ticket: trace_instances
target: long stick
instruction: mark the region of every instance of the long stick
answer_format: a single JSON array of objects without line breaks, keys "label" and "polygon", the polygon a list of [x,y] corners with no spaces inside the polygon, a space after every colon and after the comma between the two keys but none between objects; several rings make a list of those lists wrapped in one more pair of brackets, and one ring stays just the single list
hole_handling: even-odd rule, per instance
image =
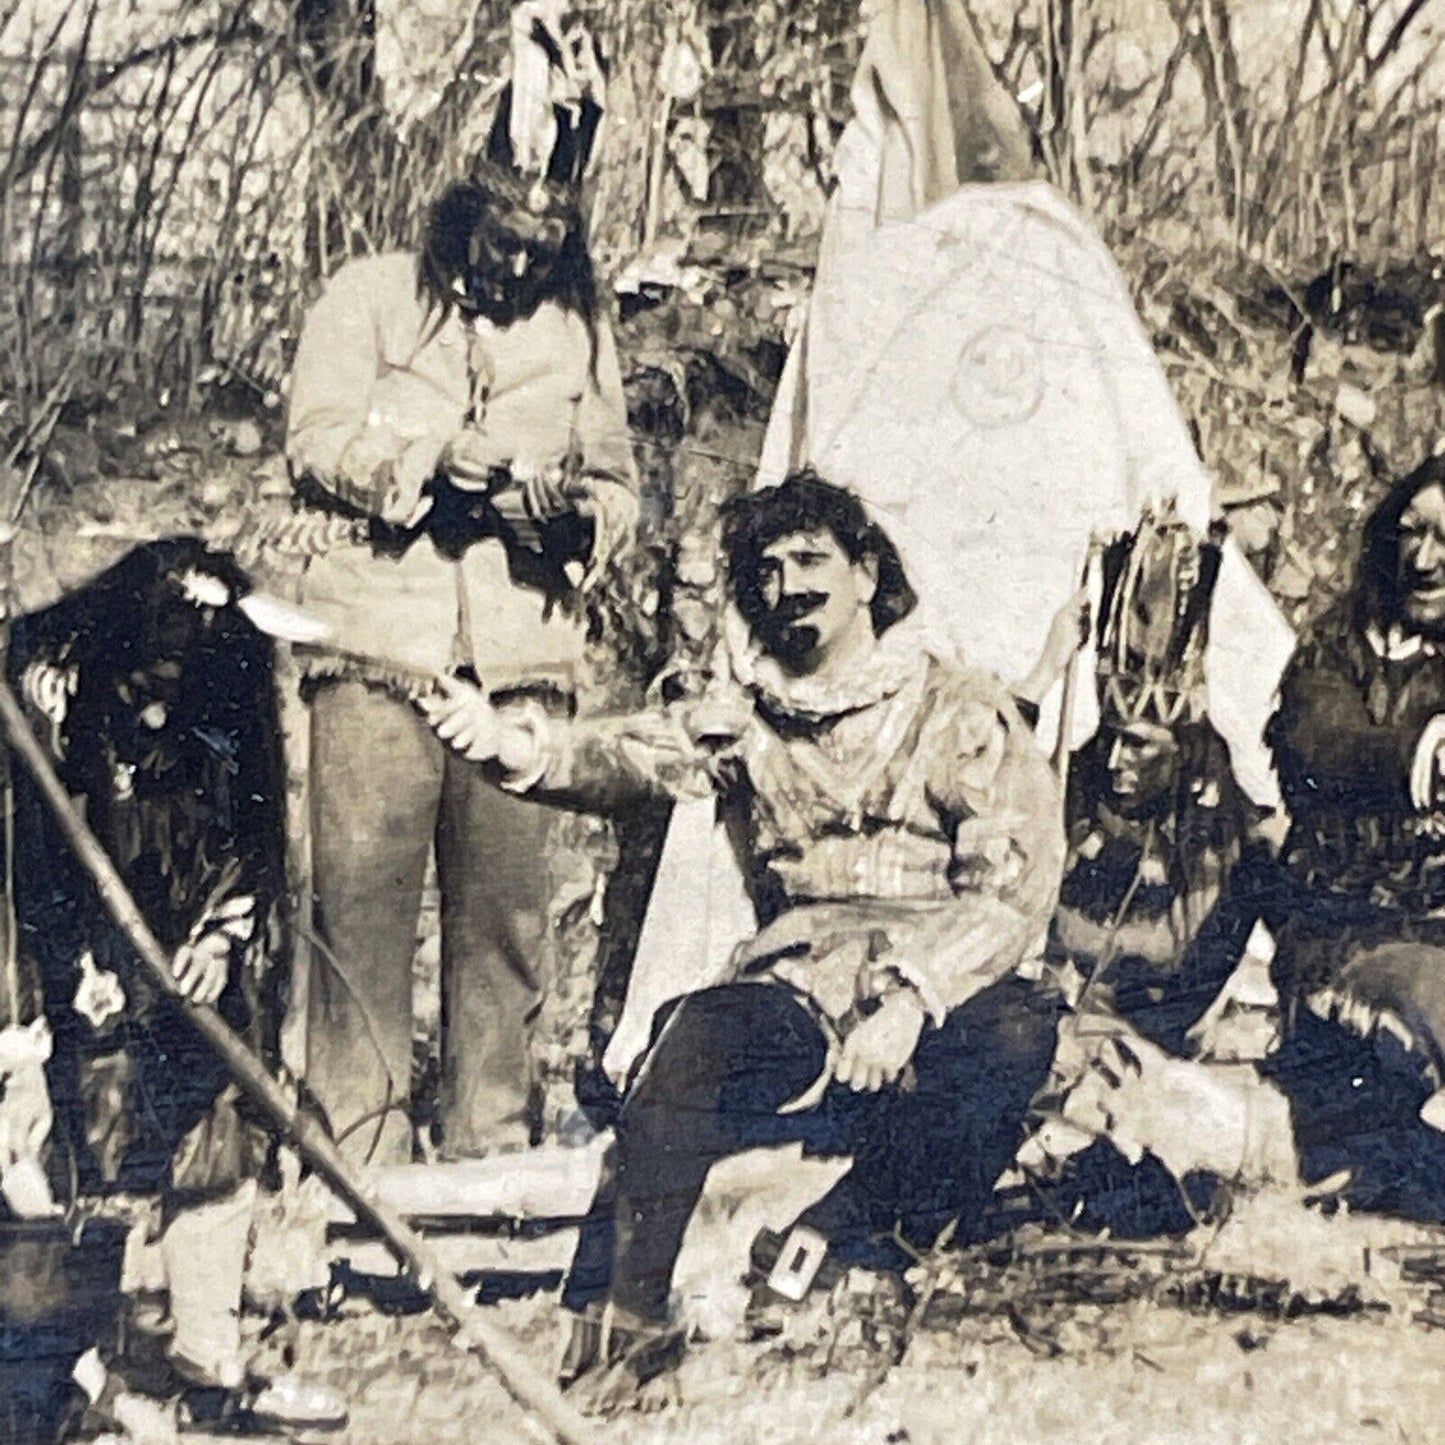
[{"label": "long stick", "polygon": [[[505,1333],[484,1319],[456,1278],[439,1265],[430,1246],[408,1223],[361,1182],[319,1121],[299,1108],[250,1050],[212,1008],[185,1003],[187,1016],[225,1063],[233,1078],[259,1103],[314,1168],[357,1214],[375,1227],[429,1295],[438,1313],[458,1330],[457,1344],[480,1353],[518,1404],[548,1428],[560,1445],[596,1445],[597,1438],[591,1427]],[[169,957],[148,926],[112,862],[80,814],[32,732],[21,707],[8,683],[0,678],[0,719],[10,742],[35,779],[79,860],[96,884],[106,906],[159,986],[176,995]]]},{"label": "long stick", "polygon": [[[1051,761],[1060,778],[1066,786],[1072,745],[1071,740],[1075,710],[1080,658],[1086,644],[1081,644],[1070,655],[1064,674],[1060,708],[1059,731]],[[1096,534],[1091,538],[1083,569],[1082,586],[1092,588],[1095,571],[1104,548],[1103,539]],[[1089,602],[1091,625],[1094,605],[1092,593]]]}]

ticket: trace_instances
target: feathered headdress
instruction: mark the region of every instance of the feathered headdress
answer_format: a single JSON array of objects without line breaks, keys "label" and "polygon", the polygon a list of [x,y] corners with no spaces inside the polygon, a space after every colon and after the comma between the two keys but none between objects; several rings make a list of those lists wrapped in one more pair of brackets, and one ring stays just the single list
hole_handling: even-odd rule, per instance
[{"label": "feathered headdress", "polygon": [[575,189],[583,185],[596,150],[605,108],[605,68],[600,48],[576,9],[566,0],[519,0],[512,9],[510,77],[500,99],[487,144],[486,158],[525,177]]},{"label": "feathered headdress", "polygon": [[1205,705],[1205,656],[1210,606],[1221,559],[1222,523],[1215,523],[1204,539],[1183,521],[1172,498],[1157,510],[1146,508],[1136,529],[1117,538],[1104,549],[1102,560],[1102,592],[1098,614],[1098,679],[1101,715],[1117,723],[1150,722],[1166,726],[1202,717]]}]

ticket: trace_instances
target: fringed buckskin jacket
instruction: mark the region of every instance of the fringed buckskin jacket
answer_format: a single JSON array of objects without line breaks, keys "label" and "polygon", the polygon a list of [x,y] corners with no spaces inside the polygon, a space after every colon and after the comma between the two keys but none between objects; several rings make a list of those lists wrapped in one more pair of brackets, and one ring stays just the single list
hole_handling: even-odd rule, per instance
[{"label": "fringed buckskin jacket", "polygon": [[543,681],[570,690],[586,636],[580,612],[535,580],[515,576],[505,544],[495,536],[473,542],[458,561],[442,554],[428,535],[404,536],[446,444],[470,416],[494,447],[497,466],[519,461],[541,468],[575,453],[585,474],[636,487],[623,393],[613,339],[605,316],[590,330],[581,317],[551,301],[505,329],[467,321],[429,301],[419,285],[419,261],[413,254],[391,253],[350,262],[335,274],[308,318],[295,359],[286,454],[303,493],[348,516],[376,520],[403,538],[402,545],[381,547],[341,529],[327,550],[309,561],[299,601],[331,627],[344,663],[312,662],[311,672],[339,671],[392,681],[387,662],[430,672],[469,662],[493,691]]},{"label": "fringed buckskin jacket", "polygon": [[935,1022],[996,980],[1041,957],[1058,889],[1064,849],[1060,801],[1053,773],[1006,692],[991,679],[954,670],[928,655],[907,621],[884,634],[872,663],[835,686],[789,676],[765,661],[742,683],[745,723],[736,741],[711,756],[691,740],[679,709],[565,722],[528,706],[511,713],[534,732],[536,760],[502,785],[596,808],[612,807],[631,795],[717,796],[763,927],[733,955],[732,977],[780,979],[812,999],[825,1017],[846,1031],[862,1007],[900,981],[915,987]]}]

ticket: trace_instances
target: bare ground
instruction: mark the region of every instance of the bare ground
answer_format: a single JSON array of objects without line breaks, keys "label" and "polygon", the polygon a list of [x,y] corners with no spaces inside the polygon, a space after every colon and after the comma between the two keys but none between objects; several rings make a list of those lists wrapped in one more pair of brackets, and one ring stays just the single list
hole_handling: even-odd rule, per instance
[{"label": "bare ground", "polygon": [[[678,1374],[604,1429],[603,1436],[639,1445],[855,1445],[1014,1445],[1124,1438],[1140,1442],[1445,1441],[1433,1385],[1445,1337],[1419,1316],[1431,1314],[1445,1232],[1345,1214],[1328,1217],[1283,1191],[1243,1198],[1227,1220],[1171,1245],[1134,1247],[1043,1236],[1021,1240],[1013,1262],[981,1272],[979,1255],[940,1256],[914,1271],[915,1303],[900,1364],[859,1344],[856,1310],[818,1304],[799,1314],[779,1341],[744,1344],[736,1328],[742,1295],[731,1290],[758,1215],[749,1207],[714,1207],[690,1237],[679,1275],[684,1313],[708,1338],[695,1341]],[[353,1412],[344,1442],[405,1445],[445,1438],[504,1442],[537,1438],[479,1359],[459,1352],[440,1323],[424,1314],[390,1319],[360,1301],[348,1301],[339,1319],[300,1327],[298,1366],[346,1392]],[[554,1294],[543,1292],[489,1311],[549,1371],[560,1348],[563,1324]]]}]

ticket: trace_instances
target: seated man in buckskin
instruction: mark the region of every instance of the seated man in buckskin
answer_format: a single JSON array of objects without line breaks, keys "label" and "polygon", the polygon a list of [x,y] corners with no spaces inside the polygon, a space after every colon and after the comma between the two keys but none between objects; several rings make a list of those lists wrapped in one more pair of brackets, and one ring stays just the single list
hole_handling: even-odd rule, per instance
[{"label": "seated man in buckskin", "polygon": [[1103,594],[1098,625],[1100,726],[1071,759],[1066,806],[1069,851],[1055,931],[1055,956],[1071,961],[1089,981],[1088,987],[1152,1042],[1174,1054],[1188,1053],[1188,1035],[1236,966],[1259,910],[1257,885],[1269,853],[1258,834],[1259,813],[1235,779],[1228,747],[1206,712],[1204,662],[1208,615],[1220,558],[1218,538],[1202,539],[1172,512],[1145,516],[1139,528],[1113,542],[1103,555]]},{"label": "seated man in buckskin", "polygon": [[1281,683],[1280,706],[1268,733],[1292,823],[1282,857],[1292,890],[1276,963],[1290,1027],[1274,1070],[1290,1096],[1305,1176],[1314,1179],[1349,1170],[1345,1196],[1353,1206],[1445,1220],[1445,1095],[1440,1094],[1445,1036],[1445,459],[1435,456],[1397,484],[1367,520],[1353,589],[1306,632]]},{"label": "seated man in buckskin", "polygon": [[[1044,1122],[1020,1160],[1046,1172],[1028,1193],[1029,1208],[1127,1236],[1185,1230],[1211,1191],[1209,1164],[1250,1156],[1246,1141],[1201,1150],[1199,1131],[1178,1130],[1161,1109],[1164,1095],[1195,1096],[1224,1085],[1226,1076],[1188,1061],[1198,1028],[1243,956],[1257,922],[1268,913],[1273,856],[1259,829],[1261,818],[1235,778],[1227,745],[1207,715],[1204,663],[1209,611],[1220,560],[1219,537],[1202,538],[1167,507],[1111,543],[1103,552],[1097,626],[1099,727],[1071,759],[1066,798],[1067,859],[1050,946],[1050,959],[1066,972],[1075,1006],[1063,1029],[1054,1085],[1039,1101]],[[1055,1151],[1076,1148],[1095,1131],[1102,1136],[1064,1162]]]},{"label": "seated man in buckskin", "polygon": [[1019,1143],[1028,1102],[1047,1074],[1057,1018],[1051,998],[1036,980],[1064,849],[1055,779],[1011,699],[992,679],[957,671],[928,655],[909,617],[914,599],[893,546],[852,495],[808,472],[733,503],[724,532],[731,593],[752,641],[728,685],[699,708],[567,723],[530,709],[494,709],[462,683],[431,711],[440,736],[510,789],[599,806],[638,790],[715,791],[751,888],[762,930],[736,954],[727,981],[684,997],[658,1029],[621,1110],[612,1164],[570,1273],[565,1302],[578,1313],[563,1380],[593,1372],[593,1402],[606,1403],[671,1359],[681,1339],[669,1326],[669,1288],[685,1230],[712,1164],[745,1148],[800,1139],[819,1152],[853,1156],[852,1171],[806,1215],[786,1258],[830,1248],[837,1260],[902,1265],[895,1235],[926,1249],[950,1226],[968,1239]]}]

